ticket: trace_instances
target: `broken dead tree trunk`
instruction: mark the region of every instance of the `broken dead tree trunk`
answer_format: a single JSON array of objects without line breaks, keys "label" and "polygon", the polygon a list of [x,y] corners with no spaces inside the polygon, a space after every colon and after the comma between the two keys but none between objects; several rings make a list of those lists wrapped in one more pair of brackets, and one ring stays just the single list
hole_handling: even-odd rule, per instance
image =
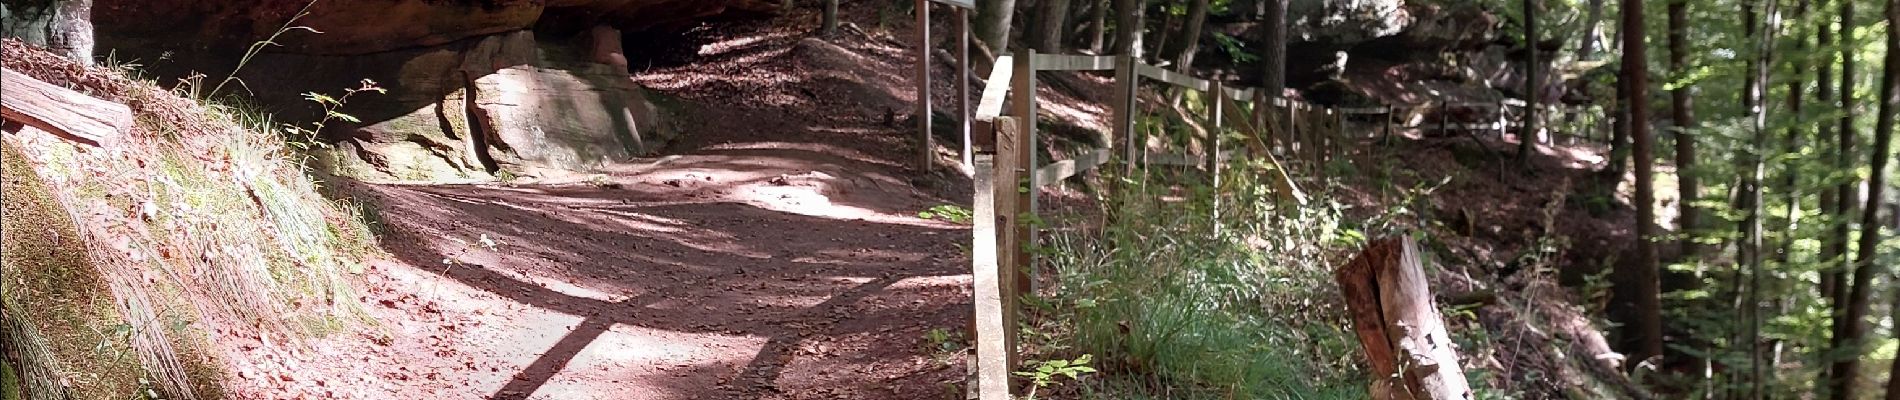
[{"label": "broken dead tree trunk", "polygon": [[1395,237],[1374,241],[1352,261],[1334,273],[1345,299],[1357,334],[1364,347],[1375,378],[1370,391],[1373,400],[1469,400],[1472,395],[1440,314],[1434,304],[1417,246],[1409,237]]},{"label": "broken dead tree trunk", "polygon": [[129,107],[43,82],[10,69],[2,69],[0,75],[0,118],[34,127],[68,139],[96,146],[106,145],[122,132],[132,126],[134,118]]}]

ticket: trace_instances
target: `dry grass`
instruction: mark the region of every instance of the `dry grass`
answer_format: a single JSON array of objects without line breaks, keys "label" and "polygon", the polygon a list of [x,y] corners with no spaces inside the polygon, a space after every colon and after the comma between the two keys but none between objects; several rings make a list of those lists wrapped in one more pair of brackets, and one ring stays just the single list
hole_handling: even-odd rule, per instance
[{"label": "dry grass", "polygon": [[241,110],[182,97],[151,82],[126,77],[128,68],[91,68],[79,66],[8,39],[4,44],[6,67],[45,81],[132,106],[138,125],[113,148],[84,148],[32,130],[9,136],[52,189],[52,195],[79,223],[79,236],[89,244],[87,256],[107,280],[122,313],[131,323],[129,336],[149,377],[172,398],[218,397],[220,376],[219,350],[207,333],[288,339],[331,332],[365,319],[345,277],[375,246],[356,209],[324,198],[302,164],[303,156],[289,148],[270,120]]}]

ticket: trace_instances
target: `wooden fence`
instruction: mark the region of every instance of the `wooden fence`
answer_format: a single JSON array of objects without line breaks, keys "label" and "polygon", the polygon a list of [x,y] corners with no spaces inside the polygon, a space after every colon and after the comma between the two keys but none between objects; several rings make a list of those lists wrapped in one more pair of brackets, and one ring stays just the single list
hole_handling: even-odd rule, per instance
[{"label": "wooden fence", "polygon": [[[1036,262],[1028,250],[1038,234],[1029,223],[1039,208],[1038,189],[1117,161],[1117,151],[1127,174],[1154,164],[1206,169],[1217,185],[1225,161],[1240,157],[1268,164],[1261,172],[1281,200],[1304,205],[1307,197],[1287,170],[1297,166],[1317,175],[1325,162],[1344,150],[1341,142],[1375,137],[1388,138],[1397,130],[1410,129],[1504,134],[1513,127],[1510,109],[1522,110],[1525,103],[1509,100],[1487,103],[1441,103],[1409,106],[1329,107],[1267,96],[1253,88],[1236,88],[1138,62],[1133,57],[1038,54],[1032,51],[998,57],[989,76],[974,117],[973,129],[978,141],[993,137],[993,152],[976,154],[971,163],[975,184],[972,256],[975,293],[976,390],[980,399],[1010,399],[1010,372],[1021,364],[1017,353],[1018,303],[1031,293]],[[1036,91],[1040,71],[1101,71],[1114,70],[1111,126],[1108,147],[1085,149],[1064,160],[1039,160]],[[1200,145],[1177,151],[1155,150],[1149,133],[1138,130],[1140,84],[1146,80],[1158,81],[1175,89],[1202,92],[1201,116],[1171,103],[1157,111],[1197,125],[1203,133],[1190,141]],[[1598,124],[1591,109],[1549,108],[1547,112],[1564,115],[1563,122],[1574,123],[1584,115],[1586,127]],[[1476,110],[1489,122],[1450,121],[1449,116],[1454,109]],[[1348,128],[1349,118],[1382,117],[1361,135]],[[1227,130],[1239,132],[1240,143],[1223,143]],[[1438,111],[1436,124],[1425,121],[1428,110]]]}]

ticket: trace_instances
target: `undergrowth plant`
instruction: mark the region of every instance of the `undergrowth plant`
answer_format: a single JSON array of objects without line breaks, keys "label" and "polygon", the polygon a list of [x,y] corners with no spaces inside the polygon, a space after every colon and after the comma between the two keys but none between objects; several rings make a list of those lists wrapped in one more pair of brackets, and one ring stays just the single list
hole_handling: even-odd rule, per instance
[{"label": "undergrowth plant", "polygon": [[1366,378],[1356,362],[1357,347],[1330,279],[1330,261],[1339,262],[1340,244],[1353,242],[1340,227],[1339,207],[1319,200],[1305,207],[1280,202],[1269,185],[1254,178],[1271,165],[1234,162],[1215,188],[1203,171],[1156,168],[1117,180],[1115,189],[1100,196],[1104,218],[1102,225],[1051,232],[1048,245],[1038,250],[1057,271],[1057,282],[1043,309],[1051,315],[1031,323],[1030,332],[1025,341],[1040,358],[1059,359],[1078,354],[1092,354],[1102,377],[1080,386],[1084,397],[1137,398],[1271,398],[1364,399]]}]

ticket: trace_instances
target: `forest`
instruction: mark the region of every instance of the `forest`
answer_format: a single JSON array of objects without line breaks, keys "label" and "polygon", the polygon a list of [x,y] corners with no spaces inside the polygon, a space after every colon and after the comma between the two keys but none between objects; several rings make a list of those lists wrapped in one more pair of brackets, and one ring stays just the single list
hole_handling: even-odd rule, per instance
[{"label": "forest", "polygon": [[1900,400],[1900,169],[1893,142],[1900,116],[1900,0],[1338,0],[0,0],[0,400],[129,399],[1871,399]]}]

